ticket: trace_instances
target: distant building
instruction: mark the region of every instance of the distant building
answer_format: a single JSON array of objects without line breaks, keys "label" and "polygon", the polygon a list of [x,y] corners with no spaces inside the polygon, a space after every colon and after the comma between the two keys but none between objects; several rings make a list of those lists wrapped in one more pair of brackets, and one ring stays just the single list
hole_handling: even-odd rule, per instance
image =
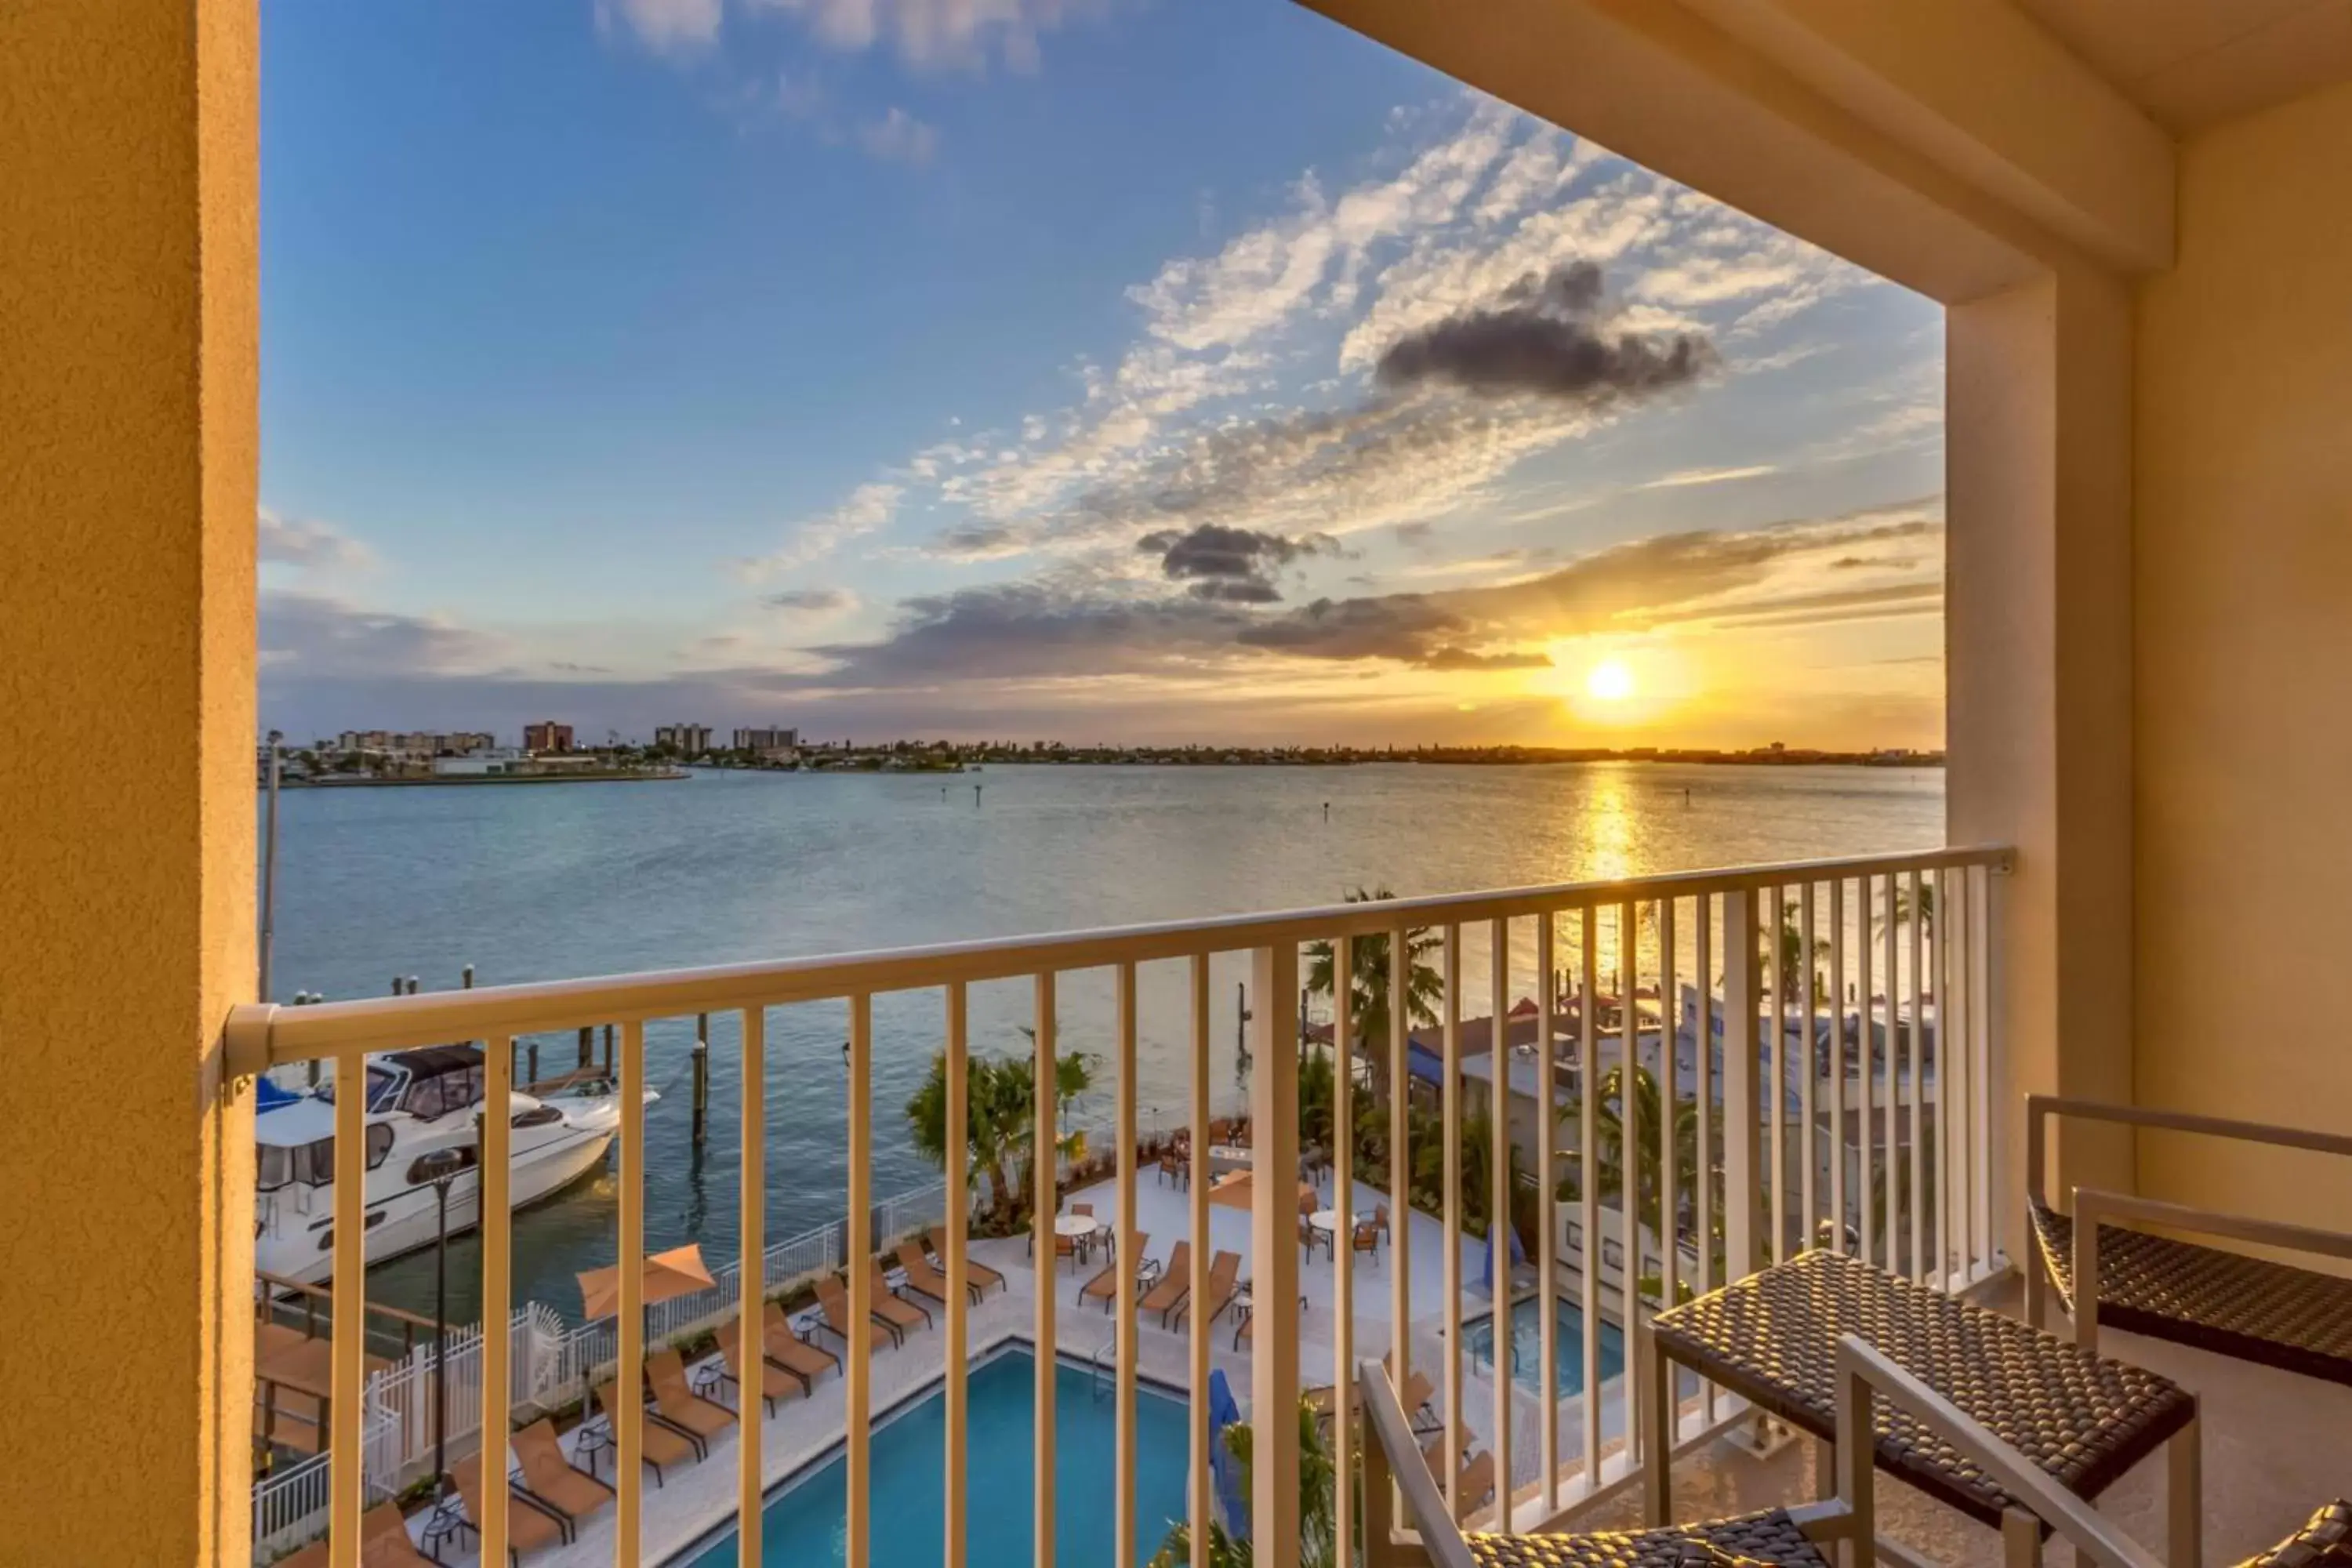
[{"label": "distant building", "polygon": [[338,737],[335,749],[341,752],[381,755],[398,760],[427,760],[446,756],[462,756],[491,748],[496,743],[490,734],[480,732],[393,732],[376,730],[364,731],[343,731]]},{"label": "distant building", "polygon": [[797,729],[753,728],[738,728],[733,732],[733,746],[735,750],[761,752],[794,751],[799,745]]},{"label": "distant building", "polygon": [[573,747],[573,728],[570,725],[549,721],[526,725],[523,731],[523,750],[530,753],[551,752],[570,752]]},{"label": "distant building", "polygon": [[656,745],[670,746],[685,756],[698,756],[710,750],[712,731],[709,726],[695,724],[682,724],[656,728]]},{"label": "distant building", "polygon": [[502,774],[520,771],[525,759],[520,749],[492,747],[477,748],[466,753],[437,756],[434,761],[433,770],[436,776],[466,776]]}]

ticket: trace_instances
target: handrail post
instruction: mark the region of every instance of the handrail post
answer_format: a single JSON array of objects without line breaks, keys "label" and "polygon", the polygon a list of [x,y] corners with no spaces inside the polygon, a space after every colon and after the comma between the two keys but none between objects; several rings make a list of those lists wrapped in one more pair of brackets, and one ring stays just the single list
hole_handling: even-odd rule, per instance
[{"label": "handrail post", "polygon": [[1256,1327],[1252,1352],[1253,1428],[1252,1534],[1256,1561],[1272,1568],[1295,1568],[1299,1560],[1298,1343],[1299,1260],[1297,1040],[1295,1017],[1283,1003],[1298,990],[1297,946],[1284,942],[1253,951],[1253,986],[1258,1002],[1252,1023],[1254,1068],[1250,1089],[1254,1176],[1252,1309]]},{"label": "handrail post", "polygon": [[1760,938],[1756,893],[1748,889],[1724,895],[1724,1104],[1726,1284],[1755,1273],[1760,1264],[1756,1209],[1759,1186],[1759,1142],[1761,1116],[1759,1079],[1759,1026],[1762,1004]]}]

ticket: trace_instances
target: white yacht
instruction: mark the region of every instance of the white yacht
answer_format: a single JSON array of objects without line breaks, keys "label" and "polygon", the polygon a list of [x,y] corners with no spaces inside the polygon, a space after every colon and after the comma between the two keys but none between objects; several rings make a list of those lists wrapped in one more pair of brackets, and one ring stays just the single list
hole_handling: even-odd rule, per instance
[{"label": "white yacht", "polygon": [[[454,1148],[465,1164],[449,1186],[448,1226],[452,1236],[474,1226],[478,1219],[478,1114],[484,1096],[481,1047],[471,1044],[404,1050],[374,1057],[367,1064],[365,1256],[370,1265],[434,1243],[437,1233],[436,1192],[416,1171],[423,1156]],[[327,1279],[331,1271],[334,1163],[334,1085],[299,1095],[268,1089],[257,1115],[257,1269],[304,1283]],[[554,1193],[599,1165],[619,1126],[618,1103],[611,1082],[593,1075],[570,1081],[560,1092],[541,1098],[510,1094],[511,1205],[518,1208]]]}]

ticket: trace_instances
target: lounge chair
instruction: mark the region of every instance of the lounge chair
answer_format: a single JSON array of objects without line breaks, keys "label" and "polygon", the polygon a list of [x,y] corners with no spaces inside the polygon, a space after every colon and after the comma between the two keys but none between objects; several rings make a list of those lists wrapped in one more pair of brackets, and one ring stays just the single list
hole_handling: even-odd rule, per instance
[{"label": "lounge chair", "polygon": [[[642,1410],[640,1458],[655,1470],[657,1489],[665,1484],[665,1470],[667,1467],[692,1462],[707,1457],[707,1446],[692,1433],[672,1426],[653,1410]],[[621,1405],[614,1383],[607,1382],[595,1387],[596,1403],[603,1409],[617,1440]]]},{"label": "lounge chair", "polygon": [[[1496,1475],[1495,1462],[1491,1452],[1482,1449],[1465,1461],[1456,1471],[1452,1492],[1455,1520],[1465,1520],[1493,1495]],[[1422,1455],[1432,1479],[1444,1484],[1442,1469],[1445,1446],[1443,1436],[1423,1447]]]},{"label": "lounge chair", "polygon": [[800,1381],[804,1393],[812,1390],[817,1378],[826,1372],[839,1372],[839,1359],[821,1347],[803,1340],[794,1333],[781,1304],[771,1300],[763,1310],[764,1352],[768,1360]]},{"label": "lounge chair", "polygon": [[912,1331],[918,1324],[925,1328],[932,1327],[932,1319],[928,1310],[894,1293],[887,1285],[878,1260],[869,1258],[871,1307],[873,1310],[899,1328],[904,1332]]},{"label": "lounge chair", "polygon": [[[796,1394],[805,1396],[810,1385],[794,1373],[772,1362],[763,1352],[760,1360],[761,1394],[766,1413],[772,1415],[780,1402]],[[719,1323],[716,1335],[726,1372],[722,1374],[726,1380],[736,1384],[740,1390],[745,1381],[741,1352],[740,1319],[731,1316]]]},{"label": "lounge chair", "polygon": [[[983,1292],[991,1286],[1002,1290],[1005,1286],[1005,1279],[1001,1273],[971,1258],[967,1246],[965,1269],[967,1279],[976,1289]],[[943,1272],[946,1265],[947,1248],[943,1227],[933,1226],[927,1237],[930,1255]]]},{"label": "lounge chair", "polygon": [[523,1472],[525,1485],[532,1499],[563,1515],[572,1525],[576,1538],[578,1521],[614,1500],[614,1489],[572,1463],[562,1451],[551,1419],[542,1418],[511,1434],[511,1449]]},{"label": "lounge chair", "polygon": [[1822,1542],[1846,1542],[1857,1558],[1868,1559],[1875,1538],[1871,1430],[1874,1400],[1885,1400],[1933,1438],[1964,1455],[2015,1500],[2017,1528],[2007,1531],[2012,1562],[2039,1562],[2042,1532],[2036,1518],[2068,1540],[2081,1558],[2118,1568],[2158,1568],[2157,1559],[2121,1535],[2084,1501],[1903,1369],[1849,1334],[1837,1349],[1837,1378],[1847,1394],[1839,1409],[1837,1496],[1832,1500],[1706,1522],[1629,1532],[1523,1535],[1461,1531],[1435,1477],[1421,1458],[1386,1373],[1376,1361],[1360,1363],[1357,1378],[1368,1426],[1362,1499],[1366,1542],[1386,1543],[1394,1538],[1391,1480],[1403,1499],[1405,1521],[1418,1533],[1421,1554],[1435,1568],[1490,1568],[1538,1562],[1558,1568],[1622,1568],[1626,1564],[1733,1559],[1771,1563],[1782,1568],[1825,1568],[1839,1552],[1823,1552]]},{"label": "lounge chair", "polygon": [[[571,1522],[534,1499],[530,1493],[509,1485],[507,1516],[509,1563],[519,1563],[522,1553],[547,1546],[568,1543],[573,1539]],[[481,1456],[478,1452],[457,1462],[450,1474],[463,1500],[467,1516],[478,1529],[486,1516]]]},{"label": "lounge chair", "polygon": [[[906,1275],[908,1287],[945,1304],[949,1300],[950,1286],[940,1268],[935,1268],[921,1247],[910,1239],[898,1243],[895,1255]],[[968,1297],[974,1304],[980,1300],[982,1293],[979,1286],[967,1279],[965,1289]]]},{"label": "lounge chair", "polygon": [[[1101,1300],[1105,1313],[1108,1313],[1117,1296],[1121,1268],[1129,1267],[1115,1258],[1082,1288],[1077,1300],[1080,1306],[1091,1300]],[[1139,1258],[1148,1246],[1150,1235],[1139,1232],[1134,1237],[1129,1256]]]},{"label": "lounge chair", "polygon": [[1168,1326],[1172,1314],[1182,1307],[1190,1291],[1192,1253],[1189,1240],[1181,1239],[1174,1244],[1166,1265],[1158,1281],[1138,1304],[1139,1313],[1155,1311],[1160,1314],[1163,1327]]},{"label": "lounge chair", "polygon": [[[362,1568],[440,1568],[439,1564],[417,1550],[407,1532],[404,1519],[397,1502],[387,1501],[367,1510],[362,1519]],[[326,1568],[330,1562],[330,1541],[324,1538],[275,1563],[275,1568]]]},{"label": "lounge chair", "polygon": [[[2352,1260],[2350,1236],[2077,1187],[2071,1216],[2051,1206],[2044,1194],[2046,1122],[2054,1115],[2352,1156],[2352,1136],[2036,1095],[2028,1097],[2028,1219],[2034,1244],[2026,1266],[2027,1321],[2042,1327],[2050,1291],[2074,1318],[2075,1342],[2095,1352],[2102,1324],[2352,1386],[2352,1279],[2179,1238],[2181,1232],[2217,1237],[2321,1257]],[[2113,1222],[2161,1226],[2170,1235],[2158,1236]]]},{"label": "lounge chair", "polygon": [[[850,1327],[850,1306],[845,1288],[841,1279],[826,1274],[815,1282],[814,1289],[828,1327],[846,1349],[853,1343]],[[868,1312],[873,1324],[886,1331],[893,1347],[903,1343],[903,1331],[878,1310],[878,1305]]]},{"label": "lounge chair", "polygon": [[[1207,1284],[1207,1321],[1213,1323],[1232,1302],[1239,1291],[1238,1273],[1240,1262],[1238,1253],[1219,1250],[1213,1257]],[[1196,1310],[1204,1303],[1188,1301],[1180,1310]]]},{"label": "lounge chair", "polygon": [[709,1441],[736,1423],[736,1415],[726,1407],[692,1392],[680,1354],[675,1349],[656,1352],[646,1358],[646,1368],[654,1395],[655,1407],[666,1422],[692,1433],[704,1441],[706,1453]]}]

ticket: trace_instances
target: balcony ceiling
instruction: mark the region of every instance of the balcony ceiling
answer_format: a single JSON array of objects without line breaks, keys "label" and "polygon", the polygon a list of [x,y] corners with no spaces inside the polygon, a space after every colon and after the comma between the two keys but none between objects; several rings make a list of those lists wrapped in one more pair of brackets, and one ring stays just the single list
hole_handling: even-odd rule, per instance
[{"label": "balcony ceiling", "polygon": [[2352,79],[2352,0],[2014,0],[2016,4],[2162,125],[2184,133],[2279,103],[2331,82]]}]

